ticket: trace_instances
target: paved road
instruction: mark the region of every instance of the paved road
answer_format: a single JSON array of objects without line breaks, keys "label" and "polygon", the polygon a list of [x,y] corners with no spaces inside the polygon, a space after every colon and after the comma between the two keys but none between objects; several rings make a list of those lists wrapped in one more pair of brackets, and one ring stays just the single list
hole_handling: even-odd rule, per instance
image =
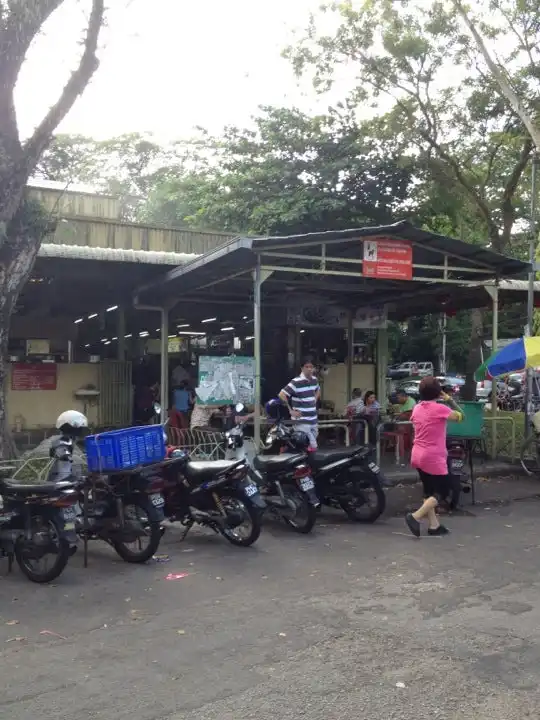
[{"label": "paved road", "polygon": [[[375,719],[388,720],[519,720],[538,717],[540,672],[540,502],[528,501],[503,507],[479,508],[477,517],[451,518],[452,536],[416,540],[404,533],[403,520],[396,516],[372,527],[351,526],[339,515],[325,515],[313,536],[297,536],[271,524],[252,550],[235,549],[217,536],[193,533],[183,545],[178,543],[179,530],[170,531],[162,549],[170,554],[170,563],[139,567],[124,565],[104,546],[94,544],[88,571],[77,556],[56,586],[33,586],[18,575],[0,575],[0,717],[15,720],[114,719],[119,720],[299,720]],[[167,573],[189,573],[182,580],[164,580]]]}]

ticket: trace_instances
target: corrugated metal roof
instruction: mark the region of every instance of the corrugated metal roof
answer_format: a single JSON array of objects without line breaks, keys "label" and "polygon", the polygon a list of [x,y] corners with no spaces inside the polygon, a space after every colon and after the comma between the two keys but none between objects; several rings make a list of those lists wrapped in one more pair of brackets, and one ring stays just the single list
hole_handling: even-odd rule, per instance
[{"label": "corrugated metal roof", "polygon": [[94,186],[87,184],[48,180],[40,178],[30,178],[27,183],[28,187],[35,189],[58,191],[64,193],[87,194],[104,197],[119,197],[114,195],[103,192]]},{"label": "corrugated metal roof", "polygon": [[94,247],[60,244],[42,243],[39,252],[39,257],[88,260],[114,262],[135,263],[170,266],[182,265],[195,260],[200,256],[194,254],[123,249]]},{"label": "corrugated metal roof", "polygon": [[[527,292],[529,287],[529,280],[503,280],[499,282],[499,289],[504,290]],[[540,281],[534,281],[534,292],[540,292]],[[494,283],[485,283],[488,285],[492,285]]]}]

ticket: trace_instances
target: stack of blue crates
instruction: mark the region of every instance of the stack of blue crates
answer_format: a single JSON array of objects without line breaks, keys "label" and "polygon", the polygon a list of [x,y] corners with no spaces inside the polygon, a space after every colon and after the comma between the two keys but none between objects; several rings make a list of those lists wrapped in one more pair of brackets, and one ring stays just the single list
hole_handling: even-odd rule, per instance
[{"label": "stack of blue crates", "polygon": [[166,452],[164,428],[160,425],[150,425],[148,426],[140,426],[102,433],[86,437],[85,441],[88,469],[92,472],[118,472],[142,465],[146,465],[158,462],[164,459]]}]

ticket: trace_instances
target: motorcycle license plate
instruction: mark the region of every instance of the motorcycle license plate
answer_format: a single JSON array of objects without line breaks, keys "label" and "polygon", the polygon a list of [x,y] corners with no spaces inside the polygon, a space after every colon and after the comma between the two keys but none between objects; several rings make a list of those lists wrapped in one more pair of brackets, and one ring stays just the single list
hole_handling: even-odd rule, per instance
[{"label": "motorcycle license plate", "polygon": [[74,521],[76,516],[76,511],[75,507],[67,507],[69,508],[64,508],[62,512],[64,521],[65,521],[66,526],[67,528],[67,522],[72,521]]},{"label": "motorcycle license plate", "polygon": [[252,483],[246,485],[244,489],[245,491],[246,496],[250,497],[258,493],[258,488],[256,484]]},{"label": "motorcycle license plate", "polygon": [[161,494],[157,493],[158,494],[154,494],[150,495],[150,500],[153,506],[158,508],[162,507],[165,503],[163,496]]},{"label": "motorcycle license plate", "polygon": [[307,477],[300,480],[300,486],[302,490],[306,492],[314,488],[315,487],[314,482],[310,477]]},{"label": "motorcycle license plate", "polygon": [[464,461],[462,460],[451,460],[451,461],[450,465],[452,470],[461,470],[464,466]]},{"label": "motorcycle license plate", "polygon": [[371,471],[376,474],[379,474],[380,472],[380,467],[375,463],[371,462],[368,466]]}]

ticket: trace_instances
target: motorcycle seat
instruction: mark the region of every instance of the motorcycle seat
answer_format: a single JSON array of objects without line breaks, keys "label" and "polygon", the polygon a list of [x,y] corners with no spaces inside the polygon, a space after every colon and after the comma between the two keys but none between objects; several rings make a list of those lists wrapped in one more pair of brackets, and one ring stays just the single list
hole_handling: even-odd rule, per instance
[{"label": "motorcycle seat", "polygon": [[259,455],[255,457],[253,463],[255,468],[263,472],[274,471],[280,471],[296,464],[301,461],[305,462],[306,458],[304,454],[294,453],[281,453],[283,454],[271,455]]},{"label": "motorcycle seat", "polygon": [[39,484],[20,484],[16,482],[11,482],[5,479],[0,479],[0,494],[5,495],[16,494],[29,496],[33,495],[46,496],[51,496],[57,494],[63,490],[73,488],[75,483],[66,482]]},{"label": "motorcycle seat", "polygon": [[[358,455],[359,459],[370,453],[370,448],[367,446],[351,446],[345,448],[317,450],[314,452],[308,454],[309,465],[314,468],[321,468],[334,462],[338,462],[340,460],[349,458],[354,455]],[[360,449],[363,451],[359,453]]]},{"label": "motorcycle seat", "polygon": [[240,465],[243,461],[233,460],[217,460],[213,461],[189,461],[185,466],[184,471],[187,477],[193,480],[198,480],[200,481],[212,478],[231,469],[236,466]]}]

